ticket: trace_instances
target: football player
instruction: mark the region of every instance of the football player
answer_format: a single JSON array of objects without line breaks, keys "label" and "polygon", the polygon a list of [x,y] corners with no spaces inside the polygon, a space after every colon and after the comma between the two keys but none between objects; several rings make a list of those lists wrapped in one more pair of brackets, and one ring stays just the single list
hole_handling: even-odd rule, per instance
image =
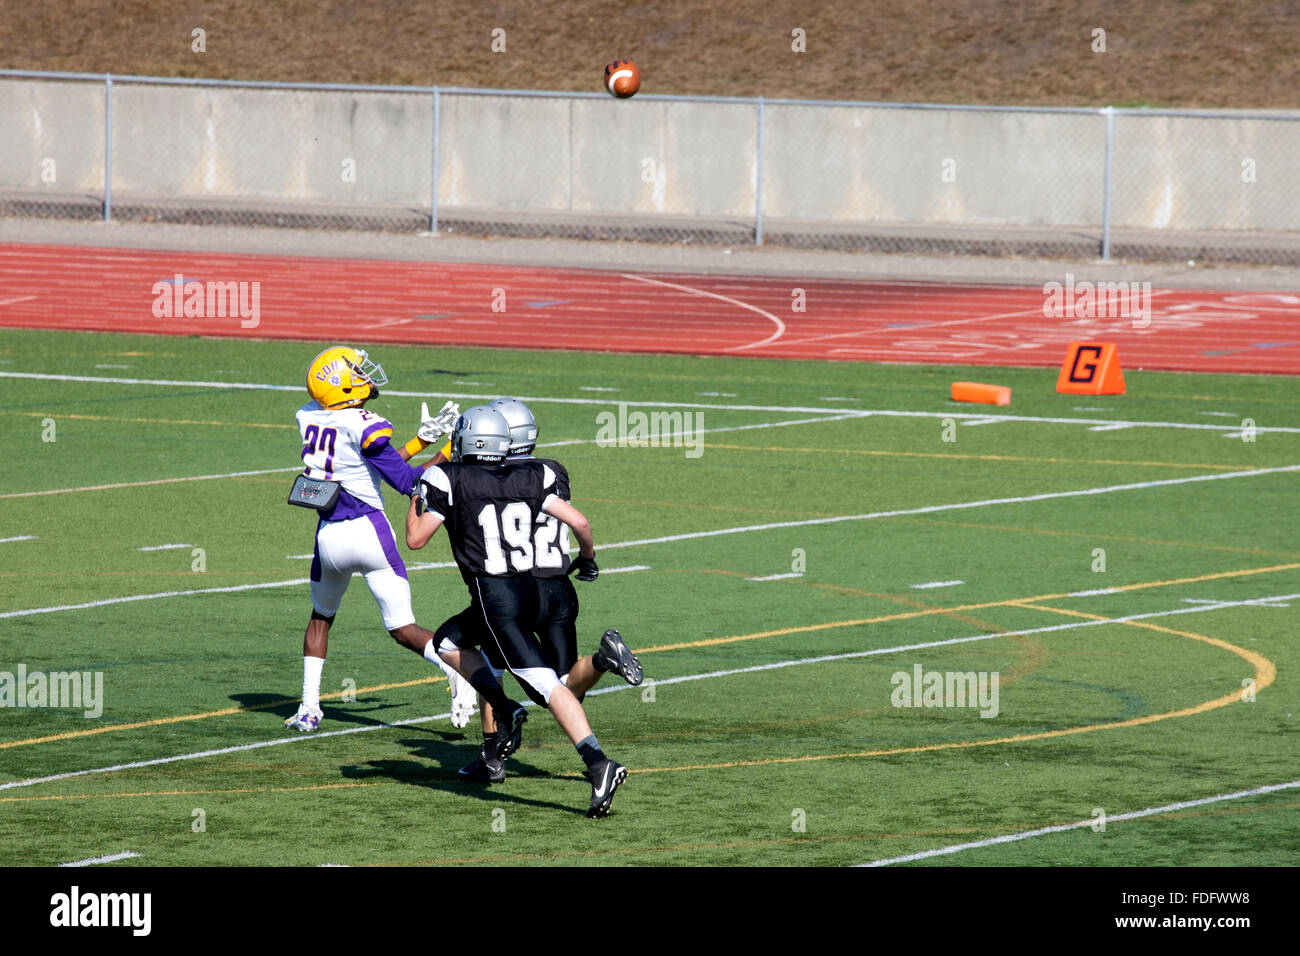
[{"label": "football player", "polygon": [[[304,673],[302,702],[296,714],[285,720],[285,726],[304,731],[316,730],[323,716],[318,697],[330,627],[354,571],[362,574],[380,609],[384,625],[394,640],[447,671],[461,686],[461,726],[468,722],[475,690],[512,712],[519,706],[507,698],[482,656],[473,650],[439,655],[431,632],[415,624],[406,570],[382,506],[382,481],[408,496],[414,491],[422,469],[407,464],[410,458],[440,438],[455,420],[456,408],[451,402],[433,418],[424,405],[418,435],[397,450],[392,444],[393,427],[387,420],[363,407],[388,381],[381,367],[360,350],[336,345],[320,353],[309,365],[306,382],[311,401],[296,412],[303,443],[301,454],[306,478],[338,485],[337,497],[327,509],[320,510],[310,575],[313,609],[304,639]],[[445,458],[440,453],[426,465]]]},{"label": "football player", "polygon": [[[447,526],[453,556],[470,591],[471,605],[463,615],[480,619],[488,641],[534,702],[549,709],[585,762],[593,793],[586,817],[607,816],[615,791],[626,780],[627,768],[605,756],[578,700],[560,680],[535,635],[539,601],[534,580],[534,526],[545,513],[567,524],[578,539],[582,567],[594,567],[594,540],[588,519],[557,494],[557,473],[541,460],[506,461],[511,442],[510,429],[503,415],[482,405],[461,414],[452,436],[452,463],[432,466],[420,479],[420,497],[413,500],[406,519],[406,541],[412,549],[422,549],[441,526]],[[506,757],[518,746],[516,714],[499,721],[497,756]],[[439,648],[456,646],[451,640],[444,640]]]},{"label": "football player", "polygon": [[[568,576],[575,569],[580,581],[594,581],[599,571],[594,562],[571,562],[569,527],[551,514],[540,515],[533,536],[534,565],[533,574],[539,609],[536,632],[552,667],[580,702],[605,673],[616,672],[634,687],[643,681],[642,666],[615,629],[606,630],[596,653],[578,658],[576,623],[579,607],[578,596]],[[567,502],[571,499],[568,471],[553,459],[533,459],[539,429],[528,405],[515,398],[499,398],[487,406],[501,413],[510,428],[511,440],[507,461],[539,460],[556,475],[556,495]],[[480,710],[485,744],[476,760],[457,773],[463,779],[485,782],[502,782],[507,778],[503,760],[490,754],[490,744],[497,730],[490,704]],[[495,670],[497,664],[489,644],[485,653]],[[441,627],[437,633],[440,638],[447,636]],[[453,617],[451,624],[459,625],[463,622]]]}]

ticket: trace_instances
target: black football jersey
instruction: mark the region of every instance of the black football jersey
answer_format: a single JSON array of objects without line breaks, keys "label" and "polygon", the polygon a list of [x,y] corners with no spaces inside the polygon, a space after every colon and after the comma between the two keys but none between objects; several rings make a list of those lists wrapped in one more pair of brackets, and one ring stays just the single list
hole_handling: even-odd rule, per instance
[{"label": "black football jersey", "polygon": [[534,532],[545,505],[556,495],[557,474],[547,462],[531,459],[499,465],[468,463],[443,463],[426,470],[420,482],[420,494],[426,508],[443,519],[451,544],[453,556],[464,576],[510,576],[532,573],[535,562]]},{"label": "black football jersey", "polygon": [[[534,536],[534,561],[533,576],[543,578],[554,578],[566,576],[569,572],[571,564],[570,551],[570,527],[555,517],[544,512],[538,516]],[[555,476],[555,494],[567,503],[571,497],[569,474],[562,464],[550,459],[530,459],[542,462],[552,470]]]}]

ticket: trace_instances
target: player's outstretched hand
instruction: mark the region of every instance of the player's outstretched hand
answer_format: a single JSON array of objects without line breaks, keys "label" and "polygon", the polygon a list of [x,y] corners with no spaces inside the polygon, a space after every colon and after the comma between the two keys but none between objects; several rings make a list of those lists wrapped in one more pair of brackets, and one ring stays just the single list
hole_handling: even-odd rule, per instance
[{"label": "player's outstretched hand", "polygon": [[458,403],[447,401],[437,415],[431,416],[427,404],[422,401],[421,414],[421,423],[417,433],[420,439],[430,444],[435,444],[440,438],[453,430],[460,413]]},{"label": "player's outstretched hand", "polygon": [[584,558],[580,556],[571,564],[570,573],[576,572],[576,576],[580,581],[588,582],[596,580],[599,572],[594,556],[590,558]]}]

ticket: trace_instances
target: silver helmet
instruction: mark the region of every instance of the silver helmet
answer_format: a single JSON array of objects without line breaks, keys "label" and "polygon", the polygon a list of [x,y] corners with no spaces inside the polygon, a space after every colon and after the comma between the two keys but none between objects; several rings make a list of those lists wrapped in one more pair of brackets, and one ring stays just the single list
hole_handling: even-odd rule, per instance
[{"label": "silver helmet", "polygon": [[498,412],[486,406],[475,406],[462,413],[457,421],[451,437],[451,461],[456,462],[471,462],[498,463],[504,461],[510,449],[510,429],[505,418]]},{"label": "silver helmet", "polygon": [[538,428],[533,414],[527,405],[519,399],[510,397],[502,397],[493,401],[489,407],[502,415],[509,425],[511,438],[509,453],[510,458],[529,456],[533,453],[538,435]]}]

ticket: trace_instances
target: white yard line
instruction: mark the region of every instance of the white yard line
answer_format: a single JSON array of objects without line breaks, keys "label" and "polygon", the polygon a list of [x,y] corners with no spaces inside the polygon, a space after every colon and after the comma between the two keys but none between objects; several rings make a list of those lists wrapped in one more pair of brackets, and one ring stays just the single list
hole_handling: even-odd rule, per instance
[{"label": "white yard line", "polygon": [[[46,373],[0,372],[0,377],[57,381],[77,381],[115,384],[215,388],[226,390],[265,390],[301,392],[302,385],[276,385],[272,384],[82,376]],[[668,400],[654,401],[619,401],[629,407],[697,409],[729,411],[762,411],[783,413],[842,414],[846,409],[828,407],[701,403],[691,403]],[[858,414],[866,416],[973,419],[988,418],[987,414],[965,413],[950,411],[924,411],[877,409],[859,409]],[[469,395],[448,392],[385,390],[384,396],[395,397],[492,400],[500,396],[496,394]],[[1128,426],[1201,430],[1220,432],[1235,426],[1201,423],[1158,421],[1124,421]],[[1061,424],[1111,424],[1109,420],[1034,416],[1001,416],[1000,420],[1010,422]],[[607,398],[565,398],[546,396],[514,396],[527,403],[540,403],[608,406],[616,402]],[[1300,427],[1266,426],[1256,425],[1255,433],[1300,434]]]},{"label": "white yard line", "polygon": [[[718,529],[604,544],[600,545],[600,550],[607,550],[770,530],[805,527],[978,508],[1004,504],[1013,504],[1105,494],[1124,491],[1299,471],[1300,464],[1272,468],[1176,478],[1033,495],[936,505],[924,507]],[[0,619],[104,606],[150,599],[213,593],[228,593],[263,588],[292,586],[307,583],[306,578],[283,581],[125,596],[78,604],[51,606],[12,611],[0,612]],[[409,570],[451,567],[450,561],[409,566]]]},{"label": "white yard line", "polygon": [[[897,857],[876,860],[858,866],[877,867],[909,862],[962,852],[967,850],[1014,842],[1044,835],[1096,826],[1097,817],[1072,823],[1052,826],[924,851]],[[1247,798],[1300,787],[1300,779],[1284,783],[1268,785],[1232,793],[1174,803],[1161,807],[1105,816],[1106,824],[1159,815],[1225,801]]]},{"label": "white yard line", "polygon": [[[1097,620],[1076,620],[1035,628],[999,632],[777,662],[675,677],[651,681],[656,687],[782,669],[810,664],[832,662],[1011,637],[1125,623],[1129,621],[1207,612],[1231,607],[1250,606],[1300,598],[1300,593],[1254,599],[1222,602],[1218,604],[1151,612]],[[88,775],[136,769],[302,742],[421,724],[450,717],[450,711],[440,714],[337,730],[301,734],[171,756],[0,783],[0,790],[21,788]],[[589,691],[587,697],[637,689],[630,685],[619,684]],[[533,707],[532,702],[525,702],[522,706]]]},{"label": "white yard line", "polygon": [[91,858],[60,864],[59,867],[84,867],[106,863],[114,862],[125,859],[138,858],[141,854],[134,852],[129,851],[121,853]]},{"label": "white yard line", "polygon": [[787,573],[782,573],[758,577],[749,577],[745,580],[758,582],[767,581],[800,578],[804,576],[804,572],[791,572]]},{"label": "white yard line", "polygon": [[34,535],[22,535],[18,536],[5,538],[0,538],[0,543],[5,543],[29,540],[34,540],[38,537]]},{"label": "white yard line", "polygon": [[228,473],[178,477],[58,489],[0,494],[0,499],[18,498],[57,495],[83,492],[158,485],[183,482],[211,480],[301,471],[302,465],[289,467]]},{"label": "white yard line", "polygon": [[600,574],[628,573],[649,570],[651,566],[639,565],[631,565],[605,569],[601,569]]},{"label": "white yard line", "polygon": [[191,548],[195,545],[182,543],[168,544],[139,547],[134,550],[145,552]]},{"label": "white yard line", "polygon": [[912,589],[928,589],[950,587],[960,585],[965,582],[961,580],[951,580],[949,581],[937,581],[911,585]]}]

